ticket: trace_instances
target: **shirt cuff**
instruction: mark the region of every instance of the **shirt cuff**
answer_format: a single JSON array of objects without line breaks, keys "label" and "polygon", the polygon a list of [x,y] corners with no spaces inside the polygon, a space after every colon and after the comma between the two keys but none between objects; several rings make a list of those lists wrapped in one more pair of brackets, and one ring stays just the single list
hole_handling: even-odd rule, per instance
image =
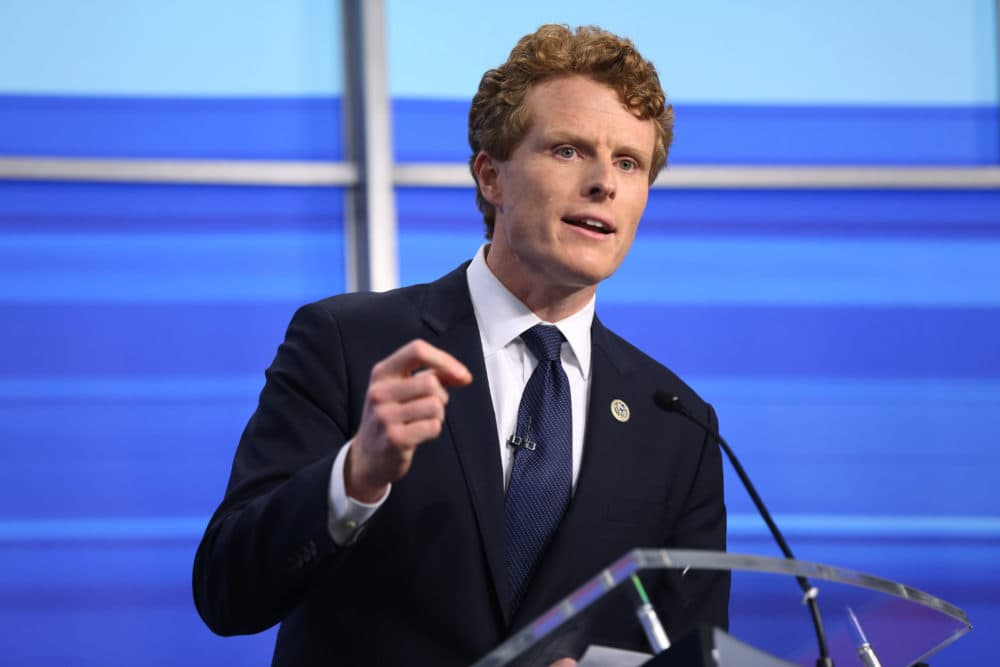
[{"label": "shirt cuff", "polygon": [[374,503],[364,503],[348,496],[346,492],[344,470],[347,455],[351,446],[350,441],[339,450],[332,467],[329,488],[328,530],[334,542],[339,546],[347,546],[357,539],[364,525],[389,496],[391,485],[382,498]]}]

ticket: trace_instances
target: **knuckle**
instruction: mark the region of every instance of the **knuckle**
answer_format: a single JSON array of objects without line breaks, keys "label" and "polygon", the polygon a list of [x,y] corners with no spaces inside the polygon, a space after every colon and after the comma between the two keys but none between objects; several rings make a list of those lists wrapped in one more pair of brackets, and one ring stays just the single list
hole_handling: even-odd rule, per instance
[{"label": "knuckle", "polygon": [[378,404],[373,407],[371,411],[372,413],[378,421],[383,422],[387,421],[388,414],[388,408],[383,404]]},{"label": "knuckle", "polygon": [[442,388],[439,380],[436,374],[431,372],[428,372],[419,374],[421,386],[427,393],[433,393]]},{"label": "knuckle", "polygon": [[442,419],[444,415],[444,407],[441,401],[435,396],[429,396],[420,400],[419,404],[415,406],[417,418],[428,419]]},{"label": "knuckle", "polygon": [[419,351],[418,344],[419,341],[415,340],[411,340],[411,341],[402,346],[399,351],[400,355],[408,359],[417,356]]},{"label": "knuckle", "polygon": [[426,427],[425,431],[427,439],[436,438],[441,432],[442,428],[442,424],[441,420],[435,419],[430,419],[426,420]]},{"label": "knuckle", "polygon": [[404,443],[404,437],[405,431],[402,425],[398,424],[391,424],[386,427],[385,432],[386,439],[392,447],[397,447]]},{"label": "knuckle", "polygon": [[370,384],[366,393],[366,398],[371,405],[380,404],[390,402],[390,386],[384,381],[375,381]]},{"label": "knuckle", "polygon": [[396,442],[399,438],[399,427],[394,424],[391,424],[385,428],[385,438],[388,443],[393,446],[397,444]]}]

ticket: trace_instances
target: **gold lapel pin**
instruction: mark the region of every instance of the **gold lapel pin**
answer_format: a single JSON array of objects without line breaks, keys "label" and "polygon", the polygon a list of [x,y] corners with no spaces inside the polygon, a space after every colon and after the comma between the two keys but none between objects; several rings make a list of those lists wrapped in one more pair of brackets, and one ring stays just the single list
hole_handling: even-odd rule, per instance
[{"label": "gold lapel pin", "polygon": [[614,399],[610,405],[610,409],[613,416],[616,420],[623,423],[628,421],[630,417],[630,410],[627,404],[623,401],[619,399]]}]

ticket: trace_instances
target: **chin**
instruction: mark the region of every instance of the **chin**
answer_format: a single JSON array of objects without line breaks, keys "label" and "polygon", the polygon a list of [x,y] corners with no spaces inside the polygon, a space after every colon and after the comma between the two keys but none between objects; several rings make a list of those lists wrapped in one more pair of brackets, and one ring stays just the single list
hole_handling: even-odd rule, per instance
[{"label": "chin", "polygon": [[596,258],[576,257],[574,261],[567,262],[567,270],[575,274],[586,284],[591,285],[601,282],[611,276],[617,269],[621,262],[610,259],[604,256]]},{"label": "chin", "polygon": [[578,264],[563,267],[562,273],[562,283],[568,286],[582,288],[594,286],[601,282],[612,275],[614,271],[604,267],[589,265],[582,266]]}]

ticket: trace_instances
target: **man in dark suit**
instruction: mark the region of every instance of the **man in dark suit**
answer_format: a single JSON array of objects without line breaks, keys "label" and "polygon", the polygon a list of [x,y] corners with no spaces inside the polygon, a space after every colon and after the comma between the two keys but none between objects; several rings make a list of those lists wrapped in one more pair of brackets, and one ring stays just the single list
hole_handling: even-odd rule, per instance
[{"label": "man in dark suit", "polygon": [[[485,73],[470,113],[471,166],[490,241],[471,261],[435,282],[377,294],[343,294],[299,309],[269,370],[260,402],[240,441],[225,498],[211,520],[195,559],[194,590],[198,611],[218,634],[254,633],[281,622],[273,660],[275,665],[380,664],[466,665],[481,656],[623,553],[637,547],[725,549],[725,517],[719,449],[700,428],[655,408],[654,391],[670,391],[712,424],[715,413],[671,372],[608,330],[594,317],[596,286],[617,269],[631,245],[652,181],[664,163],[672,136],[672,117],[654,69],[627,41],[599,29],[544,26],[519,42],[504,65]],[[727,624],[728,579],[721,575],[657,584],[653,593],[673,637],[697,623]],[[631,641],[608,621],[606,641]]]}]

